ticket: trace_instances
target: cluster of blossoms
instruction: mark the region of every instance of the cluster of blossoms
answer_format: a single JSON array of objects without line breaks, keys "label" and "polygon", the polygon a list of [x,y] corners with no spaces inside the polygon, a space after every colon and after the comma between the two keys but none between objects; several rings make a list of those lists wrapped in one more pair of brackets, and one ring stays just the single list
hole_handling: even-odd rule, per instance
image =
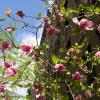
[{"label": "cluster of blossoms", "polygon": [[10,62],[6,61],[4,64],[4,65],[6,69],[5,70],[4,77],[7,77],[5,78],[12,76],[14,76],[16,73],[16,67],[12,64],[14,63]]},{"label": "cluster of blossoms", "polygon": [[[44,16],[44,20],[46,27],[47,25],[47,33],[49,37],[50,37],[56,33],[60,32],[60,30],[54,26],[52,25],[51,24],[51,20],[47,15],[45,18]],[[55,15],[54,16],[56,21],[58,22],[62,22],[63,20],[63,15],[57,10],[56,12],[55,10]]]},{"label": "cluster of blossoms", "polygon": [[[8,61],[4,61],[5,72],[4,73],[4,77],[8,77],[12,76],[16,74],[16,69],[13,64],[13,63]],[[3,41],[1,45],[1,49],[4,53],[6,50],[9,50],[11,46],[9,42],[7,41]]]}]

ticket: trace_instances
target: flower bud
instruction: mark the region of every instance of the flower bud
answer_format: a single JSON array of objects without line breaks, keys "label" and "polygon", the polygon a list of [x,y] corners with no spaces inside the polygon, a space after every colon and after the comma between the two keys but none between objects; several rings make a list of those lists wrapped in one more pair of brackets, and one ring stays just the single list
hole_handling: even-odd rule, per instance
[{"label": "flower bud", "polygon": [[8,27],[7,26],[6,30],[9,34],[10,33],[14,31],[14,27],[12,26]]},{"label": "flower bud", "polygon": [[7,41],[3,41],[2,44],[2,49],[5,50],[10,48],[10,43]]},{"label": "flower bud", "polygon": [[6,8],[4,12],[6,14],[4,15],[10,16],[12,14],[12,10],[10,8]]},{"label": "flower bud", "polygon": [[53,71],[55,72],[59,72],[64,71],[65,66],[62,64],[57,64],[54,66],[54,70]]},{"label": "flower bud", "polygon": [[27,44],[22,44],[20,47],[20,48],[22,51],[27,53],[31,51],[32,50],[32,46],[31,46]]},{"label": "flower bud", "polygon": [[26,15],[22,12],[24,11],[22,11],[21,10],[17,12],[17,15],[22,18]]},{"label": "flower bud", "polygon": [[73,80],[81,80],[82,78],[81,74],[79,74],[81,73],[76,71],[72,76],[73,78]]}]

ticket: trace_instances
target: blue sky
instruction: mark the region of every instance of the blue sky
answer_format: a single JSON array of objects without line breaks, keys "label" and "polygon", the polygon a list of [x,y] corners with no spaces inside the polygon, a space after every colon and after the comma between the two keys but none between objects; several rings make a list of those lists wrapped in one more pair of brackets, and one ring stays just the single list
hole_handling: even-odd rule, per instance
[{"label": "blue sky", "polygon": [[[39,13],[42,13],[43,16],[46,16],[46,9],[44,3],[40,0],[0,0],[0,18],[5,17],[6,17],[4,14],[4,9],[7,8],[11,8],[13,12],[13,15],[15,15],[18,10],[20,10],[24,11],[25,14],[30,16],[33,15],[31,16],[35,16]],[[25,41],[23,42],[28,41],[31,39],[32,41],[35,40],[34,35],[32,33],[28,32],[27,32],[24,30],[18,30],[20,31],[16,31],[16,40],[19,41]],[[41,22],[37,21],[36,21],[32,19],[28,19],[29,22],[34,22],[31,24],[37,25]],[[42,34],[41,35],[42,30],[43,29],[39,30],[38,35],[39,40],[40,38]],[[26,41],[26,37],[27,35],[27,39]],[[6,26],[6,22],[5,25],[3,26]]]}]

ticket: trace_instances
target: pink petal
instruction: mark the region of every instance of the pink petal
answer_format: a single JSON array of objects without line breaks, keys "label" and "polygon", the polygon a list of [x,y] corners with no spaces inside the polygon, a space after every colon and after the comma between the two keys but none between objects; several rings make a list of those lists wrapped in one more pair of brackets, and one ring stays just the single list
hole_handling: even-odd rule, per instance
[{"label": "pink petal", "polygon": [[5,70],[4,77],[6,78],[12,76],[16,74],[16,69],[14,68],[9,68]]},{"label": "pink petal", "polygon": [[89,20],[83,18],[83,19],[80,20],[80,24],[83,24]]},{"label": "pink petal", "polygon": [[80,25],[82,29],[89,30],[93,30],[92,25],[93,27],[93,22],[83,18],[83,19],[80,20]]},{"label": "pink petal", "polygon": [[72,20],[75,24],[80,25],[80,23],[76,17],[75,16]]},{"label": "pink petal", "polygon": [[86,27],[85,25],[86,30],[93,30],[92,25],[93,27],[93,22],[91,21],[87,21],[86,23]]}]

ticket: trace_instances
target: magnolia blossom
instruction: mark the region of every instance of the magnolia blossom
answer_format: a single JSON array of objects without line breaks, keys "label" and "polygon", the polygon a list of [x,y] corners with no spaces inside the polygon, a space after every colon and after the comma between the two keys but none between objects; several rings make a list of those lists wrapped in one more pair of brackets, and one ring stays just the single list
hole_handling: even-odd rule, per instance
[{"label": "magnolia blossom", "polygon": [[10,26],[6,28],[6,31],[10,33],[14,31],[14,27],[12,26]]},{"label": "magnolia blossom", "polygon": [[81,80],[82,78],[81,74],[79,74],[81,73],[76,71],[72,76],[73,78],[73,80]]},{"label": "magnolia blossom", "polygon": [[17,15],[22,18],[25,16],[24,12],[20,10],[20,11],[17,12]]},{"label": "magnolia blossom", "polygon": [[56,64],[54,67],[53,73],[54,72],[59,72],[64,71],[65,66],[62,64]]},{"label": "magnolia blossom", "polygon": [[62,14],[58,11],[55,12],[55,17],[58,22],[62,22],[63,18],[63,14]]},{"label": "magnolia blossom", "polygon": [[98,51],[95,53],[95,57],[100,58],[100,51]]},{"label": "magnolia blossom", "polygon": [[8,62],[7,60],[4,64],[5,69],[6,68],[8,68],[12,67],[13,63],[12,65],[12,62]]},{"label": "magnolia blossom", "polygon": [[47,28],[47,32],[48,36],[52,36],[54,34],[58,32],[60,32],[60,30],[51,25]]},{"label": "magnolia blossom", "polygon": [[9,67],[11,68],[7,68],[4,73],[4,77],[6,78],[12,76],[14,76],[16,73],[16,68],[14,67]]},{"label": "magnolia blossom", "polygon": [[28,52],[32,51],[32,46],[28,44],[22,44],[20,47],[20,49],[24,52],[28,53]]},{"label": "magnolia blossom", "polygon": [[84,18],[79,21],[75,16],[73,19],[72,19],[75,24],[78,25],[81,30],[93,30],[93,26],[92,28],[93,25],[93,22],[89,20],[85,19]]},{"label": "magnolia blossom", "polygon": [[0,92],[5,92],[5,86],[2,84],[0,84]]},{"label": "magnolia blossom", "polygon": [[7,41],[3,41],[2,44],[2,49],[5,50],[10,48],[10,43]]},{"label": "magnolia blossom", "polygon": [[12,10],[10,8],[6,8],[4,12],[6,14],[4,15],[10,16],[12,14]]},{"label": "magnolia blossom", "polygon": [[44,21],[46,25],[50,25],[51,23],[51,21],[49,17],[47,15],[45,18],[44,16]]}]

